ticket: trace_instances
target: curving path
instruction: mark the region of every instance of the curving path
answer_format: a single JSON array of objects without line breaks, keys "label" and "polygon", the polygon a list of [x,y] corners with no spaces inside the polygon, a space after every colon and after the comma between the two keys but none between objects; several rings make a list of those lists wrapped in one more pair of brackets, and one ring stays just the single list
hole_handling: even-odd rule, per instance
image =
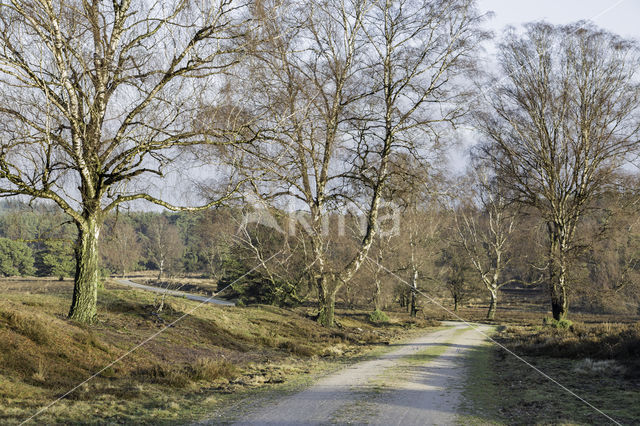
[{"label": "curving path", "polygon": [[229,306],[235,306],[235,303],[228,301],[204,296],[196,295],[180,291],[165,289],[157,287],[140,284],[126,279],[114,279],[118,284],[143,290],[158,293],[165,293],[169,295],[181,297],[191,300],[220,305]]},{"label": "curving path", "polygon": [[482,344],[486,337],[477,330],[487,332],[491,327],[482,325],[469,325],[457,322],[444,322],[447,328],[424,335],[407,343],[399,344],[391,351],[375,359],[358,363],[323,378],[304,391],[269,403],[265,406],[248,408],[236,425],[260,425],[367,424],[392,425],[456,424],[456,412],[459,405],[465,378],[464,358],[468,351]]}]

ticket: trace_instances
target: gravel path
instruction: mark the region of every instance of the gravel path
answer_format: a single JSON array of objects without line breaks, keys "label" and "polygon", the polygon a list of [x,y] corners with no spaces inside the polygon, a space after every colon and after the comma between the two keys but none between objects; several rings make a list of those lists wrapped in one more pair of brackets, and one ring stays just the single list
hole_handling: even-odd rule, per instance
[{"label": "gravel path", "polygon": [[232,302],[204,296],[196,295],[180,291],[165,289],[136,283],[132,281],[124,279],[116,279],[115,281],[119,284],[143,290],[158,293],[165,293],[173,296],[184,297],[191,300],[220,305],[231,306],[236,305]]},{"label": "gravel path", "polygon": [[[265,407],[251,409],[237,425],[247,425],[342,424],[346,423],[390,425],[395,424],[415,425],[432,424],[454,424],[464,382],[464,371],[463,362],[466,351],[479,345],[484,341],[484,336],[465,324],[456,322],[445,322],[446,329],[430,333],[404,344],[398,344],[397,348],[378,358],[356,364],[323,378],[306,390],[272,403]],[[487,331],[489,326],[479,326],[480,330]]]}]

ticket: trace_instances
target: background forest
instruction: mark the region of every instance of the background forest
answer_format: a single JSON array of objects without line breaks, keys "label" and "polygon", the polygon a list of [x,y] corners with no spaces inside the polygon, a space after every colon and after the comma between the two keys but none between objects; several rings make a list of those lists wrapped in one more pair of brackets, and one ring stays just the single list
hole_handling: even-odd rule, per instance
[{"label": "background forest", "polygon": [[[273,210],[268,215],[273,221],[262,220],[265,211],[236,207],[223,207],[196,213],[127,212],[112,215],[106,220],[100,247],[102,278],[139,276],[142,271],[154,271],[144,275],[143,280],[160,287],[181,288],[180,282],[203,279],[217,284],[209,290],[222,289],[234,283],[221,297],[233,299],[245,304],[259,303],[290,307],[308,303],[315,298],[315,290],[305,265],[310,257],[304,229],[293,235],[284,232],[292,218],[281,211]],[[473,194],[468,194],[467,202],[452,203],[427,197],[409,209],[396,206],[401,224],[397,233],[392,230],[391,216],[382,226],[389,229],[374,243],[370,256],[383,262],[368,262],[339,293],[337,301],[342,307],[378,310],[403,309],[415,315],[428,300],[418,296],[418,292],[444,300],[457,310],[457,304],[489,305],[492,292],[483,281],[483,262],[492,262],[491,241],[479,241],[491,237],[490,212],[473,206]],[[632,194],[610,191],[595,201],[579,232],[583,242],[573,253],[571,273],[572,310],[589,313],[636,314],[640,300],[640,235],[637,206]],[[0,273],[6,276],[31,276],[72,278],[75,271],[74,249],[76,230],[55,207],[33,207],[15,202],[4,202],[0,216]],[[534,303],[545,299],[544,255],[546,249],[543,224],[533,216],[507,208],[505,212],[510,228],[502,251],[503,263],[498,284],[501,291],[520,290]],[[330,238],[336,242],[329,258],[338,263],[355,249],[361,229],[356,217],[349,215],[342,218],[345,227],[330,226]],[[257,219],[248,223],[247,217]]]}]

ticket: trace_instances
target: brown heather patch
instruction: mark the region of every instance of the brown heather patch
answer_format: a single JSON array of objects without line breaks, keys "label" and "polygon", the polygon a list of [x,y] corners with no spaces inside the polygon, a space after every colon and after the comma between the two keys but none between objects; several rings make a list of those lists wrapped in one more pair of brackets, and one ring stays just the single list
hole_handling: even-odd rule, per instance
[{"label": "brown heather patch", "polygon": [[566,329],[544,326],[507,326],[498,337],[501,342],[507,344],[520,354],[527,355],[577,359],[587,358],[600,359],[640,359],[640,324],[625,324],[615,323],[587,324],[575,323]]}]

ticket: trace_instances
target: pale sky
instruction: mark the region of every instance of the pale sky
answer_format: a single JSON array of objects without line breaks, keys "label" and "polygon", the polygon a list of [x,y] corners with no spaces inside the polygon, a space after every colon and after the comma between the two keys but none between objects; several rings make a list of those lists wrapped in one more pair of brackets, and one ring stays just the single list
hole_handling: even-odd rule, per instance
[{"label": "pale sky", "polygon": [[498,31],[508,25],[513,25],[517,26],[524,23],[543,19],[553,24],[565,24],[581,20],[590,20],[599,26],[628,38],[640,38],[640,0],[479,0],[478,3],[481,10],[486,11],[492,10],[495,14],[489,23],[490,28],[496,30],[496,36],[500,35]]},{"label": "pale sky", "polygon": [[[595,25],[627,38],[634,38],[640,40],[640,0],[478,0],[478,5],[481,11],[492,11],[495,15],[485,24],[486,28],[494,31],[495,40],[488,43],[486,47],[489,55],[496,54],[492,44],[501,39],[502,31],[508,25],[518,27],[527,22],[543,20],[553,24],[567,24],[582,20],[592,21]],[[462,145],[454,147],[449,153],[450,166],[454,172],[463,172],[468,162],[469,148],[477,141],[477,135],[472,131],[463,131],[461,135]]]}]

